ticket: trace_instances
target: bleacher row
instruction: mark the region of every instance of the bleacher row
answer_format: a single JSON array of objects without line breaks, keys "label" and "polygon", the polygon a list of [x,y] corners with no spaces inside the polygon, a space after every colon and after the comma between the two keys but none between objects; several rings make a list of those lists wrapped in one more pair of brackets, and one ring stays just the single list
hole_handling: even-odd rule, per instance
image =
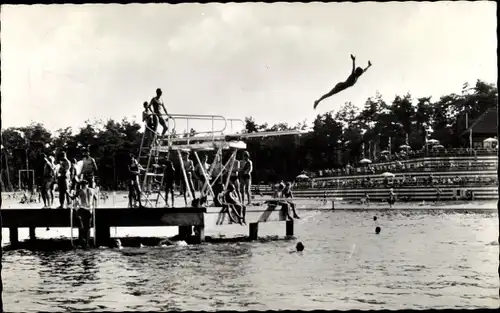
[{"label": "bleacher row", "polygon": [[[441,186],[439,188],[435,187],[416,187],[410,188],[406,187],[398,188],[393,188],[399,201],[417,201],[454,200],[491,200],[498,199],[498,188],[491,186],[469,186],[465,187]],[[389,188],[373,188],[339,189],[315,189],[300,189],[294,190],[294,196],[300,198],[314,198],[341,199],[345,201],[353,201],[362,199],[368,195],[372,201],[383,201],[388,199],[389,195]],[[273,194],[271,186],[255,186],[254,192],[260,193],[264,195],[269,196]]]},{"label": "bleacher row", "polygon": [[429,157],[397,161],[386,162],[354,167],[349,165],[341,169],[328,169],[318,172],[318,176],[313,173],[306,173],[312,178],[323,179],[327,179],[331,177],[339,177],[364,174],[380,174],[385,172],[398,173],[440,172],[473,171],[498,170],[498,160],[497,156],[461,156],[452,156],[450,157]]}]

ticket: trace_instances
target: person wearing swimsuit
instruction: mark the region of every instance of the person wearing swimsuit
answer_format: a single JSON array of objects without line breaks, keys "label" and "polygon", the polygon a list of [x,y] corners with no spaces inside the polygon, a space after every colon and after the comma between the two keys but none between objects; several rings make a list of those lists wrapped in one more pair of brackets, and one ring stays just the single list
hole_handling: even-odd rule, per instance
[{"label": "person wearing swimsuit", "polygon": [[97,196],[94,189],[88,187],[88,182],[84,180],[81,183],[81,189],[79,189],[75,195],[71,197],[74,201],[76,198],[79,209],[76,211],[76,215],[80,223],[80,227],[83,231],[79,232],[79,239],[82,243],[83,246],[87,246],[90,239],[89,237],[84,238],[83,235],[85,234],[90,235],[89,229],[91,228],[92,222],[92,204],[97,201]]},{"label": "person wearing swimsuit", "polygon": [[251,160],[249,158],[249,154],[246,150],[243,153],[242,169],[241,174],[242,184],[242,188],[241,194],[243,204],[245,201],[245,194],[247,197],[247,204],[250,205],[251,203],[251,176],[253,169],[253,164]]},{"label": "person wearing swimsuit", "polygon": [[46,208],[51,208],[52,206],[52,201],[53,201],[50,195],[51,190],[54,180],[54,167],[49,157],[44,156],[44,171],[43,169],[44,180],[42,192],[45,194],[46,200],[46,206],[43,207]]},{"label": "person wearing swimsuit", "polygon": [[201,164],[197,164],[194,171],[194,175],[196,179],[198,187],[198,190],[202,193],[200,194],[204,195],[204,189],[206,180],[205,177],[204,172],[207,173],[207,177],[208,175],[209,168],[208,159],[208,155],[204,155],[201,159],[200,157]]},{"label": "person wearing swimsuit", "polygon": [[[293,195],[290,182],[287,182],[282,192],[282,197],[286,199],[293,199]],[[290,215],[290,209],[292,210],[293,214],[293,218],[295,218],[299,219],[300,217],[297,215],[295,205],[291,200],[285,200],[285,201],[288,205],[287,214],[291,220],[292,218]]]},{"label": "person wearing swimsuit", "polygon": [[146,125],[145,132],[145,136],[148,142],[151,138],[153,138],[152,133],[156,131],[158,123],[157,115],[154,112],[150,111],[148,102],[147,101],[143,103],[144,109],[143,113],[142,114],[142,120],[145,124]]},{"label": "person wearing swimsuit", "polygon": [[71,163],[70,172],[70,181],[71,183],[70,188],[70,192],[73,192],[77,190],[78,182],[78,178],[76,166],[77,166],[77,161],[76,159],[72,159]]},{"label": "person wearing swimsuit", "polygon": [[168,206],[168,196],[170,193],[171,197],[172,207],[174,207],[174,198],[175,176],[175,169],[169,155],[167,155],[166,160],[164,171],[165,191],[165,198],[167,208]]},{"label": "person wearing swimsuit", "polygon": [[98,170],[98,168],[94,158],[90,157],[89,153],[87,149],[83,149],[83,158],[82,162],[83,162],[81,173],[82,178],[88,182],[89,188],[95,188],[96,183],[95,182],[95,174]]},{"label": "person wearing swimsuit", "polygon": [[368,61],[368,66],[364,69],[355,66],[355,56],[351,54],[352,64],[352,71],[346,81],[338,83],[331,91],[324,95],[314,102],[314,110],[318,106],[321,101],[338,93],[348,88],[353,86],[357,81],[360,76],[367,71],[370,66],[372,65],[370,61]]},{"label": "person wearing swimsuit", "polygon": [[241,189],[239,178],[238,175],[240,167],[240,163],[235,157],[233,160],[233,166],[230,174],[230,183],[233,184],[236,189],[235,192],[237,196],[239,201],[241,201],[242,197],[241,199],[240,189]]},{"label": "person wearing swimsuit", "polygon": [[187,200],[187,189],[188,187],[191,191],[194,198],[195,196],[195,190],[194,190],[192,177],[193,177],[194,166],[193,161],[189,159],[189,152],[185,152],[183,157],[183,161],[184,167],[186,174],[188,183],[187,187],[186,184],[185,180],[183,176],[181,178],[181,187],[182,193],[184,197],[186,207],[188,205]]},{"label": "person wearing swimsuit", "polygon": [[[165,113],[165,115],[169,116],[169,115],[166,109],[163,101],[161,97],[162,96],[162,92],[160,88],[159,87],[156,91],[156,95],[151,101],[148,108],[151,111],[156,115],[157,120],[162,127],[163,128],[161,136],[163,137],[167,131],[168,129],[165,119],[162,116],[161,111],[160,113],[160,108],[162,108]],[[153,109],[150,108],[152,107]]]},{"label": "person wearing swimsuit", "polygon": [[[235,197],[235,194],[237,190],[233,183],[230,183],[226,192],[224,195],[224,199],[229,209],[233,208],[232,212],[234,212],[238,219],[238,223],[241,225],[246,224],[245,217],[246,213],[246,209],[244,205]],[[234,221],[229,213],[230,218]]]},{"label": "person wearing swimsuit", "polygon": [[129,183],[129,207],[135,207],[133,202],[137,201],[139,204],[139,208],[143,208],[141,201],[141,192],[139,178],[140,171],[142,168],[138,162],[133,154],[130,154],[130,159],[131,163],[129,165],[129,176],[130,174]]},{"label": "person wearing swimsuit", "polygon": [[70,202],[69,195],[69,185],[68,181],[69,177],[69,172],[71,165],[69,160],[68,160],[65,152],[62,152],[60,158],[60,164],[58,174],[58,181],[57,179],[59,190],[59,200],[60,204],[59,209],[63,209],[65,200],[67,200],[67,204],[71,203]]},{"label": "person wearing swimsuit", "polygon": [[391,207],[395,204],[396,200],[396,194],[394,192],[393,188],[391,188],[389,193],[389,197],[388,202],[390,206],[391,210],[393,208]]}]

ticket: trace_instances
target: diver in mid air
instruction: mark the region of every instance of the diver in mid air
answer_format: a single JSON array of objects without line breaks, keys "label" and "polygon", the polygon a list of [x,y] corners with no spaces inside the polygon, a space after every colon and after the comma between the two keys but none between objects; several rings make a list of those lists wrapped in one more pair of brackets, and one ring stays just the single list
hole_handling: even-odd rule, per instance
[{"label": "diver in mid air", "polygon": [[352,64],[352,71],[346,81],[338,83],[331,91],[324,95],[319,99],[314,102],[314,109],[317,109],[316,108],[321,101],[338,93],[348,88],[353,86],[357,81],[360,76],[367,71],[370,66],[372,65],[370,61],[368,61],[368,66],[364,69],[355,66],[355,56],[351,54]]}]

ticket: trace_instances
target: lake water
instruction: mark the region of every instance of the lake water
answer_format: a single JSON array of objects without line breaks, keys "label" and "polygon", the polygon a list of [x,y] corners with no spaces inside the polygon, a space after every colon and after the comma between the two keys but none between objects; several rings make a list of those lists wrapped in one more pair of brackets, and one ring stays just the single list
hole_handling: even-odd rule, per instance
[{"label": "lake water", "polygon": [[[33,252],[22,250],[6,252],[3,258],[4,306],[5,311],[68,311],[204,310],[355,309],[499,308],[498,245],[498,218],[496,212],[482,213],[414,211],[359,212],[339,211],[303,211],[295,227],[296,240],[261,240],[254,242],[230,243],[180,247],[152,247],[59,252]],[[285,223],[269,223],[259,225],[259,235],[265,239],[272,235],[284,235]],[[248,233],[248,228],[237,225],[231,225],[208,231],[207,235],[218,236],[221,232],[231,236]],[[176,229],[154,228],[134,229],[144,236],[163,236],[176,234]],[[56,237],[63,234],[61,229],[37,230],[39,237]],[[300,253],[291,253],[297,241],[304,242],[305,250]],[[117,236],[135,235],[126,229],[118,229]],[[375,235],[374,229],[377,225],[383,229],[379,235]],[[27,229],[20,232],[21,238],[27,235]],[[377,222],[372,221],[375,214],[378,218]]]}]

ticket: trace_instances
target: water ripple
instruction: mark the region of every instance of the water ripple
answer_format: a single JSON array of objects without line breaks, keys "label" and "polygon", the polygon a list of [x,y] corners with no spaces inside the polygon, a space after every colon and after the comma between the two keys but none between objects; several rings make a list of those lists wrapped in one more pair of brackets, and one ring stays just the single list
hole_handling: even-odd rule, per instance
[{"label": "water ripple", "polygon": [[[379,216],[376,223],[372,220],[374,212],[322,212],[296,224],[296,236],[307,246],[303,253],[291,253],[295,243],[291,241],[272,241],[270,236],[283,231],[284,225],[272,223],[262,225],[259,230],[268,240],[180,247],[153,247],[56,252],[7,251],[3,257],[4,306],[7,311],[83,311],[203,310],[210,311],[222,310],[335,309],[383,309],[476,308],[498,308],[498,217],[494,214],[466,214],[434,212],[430,214],[390,211],[375,213]],[[375,225],[382,228],[380,235],[374,235]],[[242,232],[241,228],[235,228],[231,236]]]}]

